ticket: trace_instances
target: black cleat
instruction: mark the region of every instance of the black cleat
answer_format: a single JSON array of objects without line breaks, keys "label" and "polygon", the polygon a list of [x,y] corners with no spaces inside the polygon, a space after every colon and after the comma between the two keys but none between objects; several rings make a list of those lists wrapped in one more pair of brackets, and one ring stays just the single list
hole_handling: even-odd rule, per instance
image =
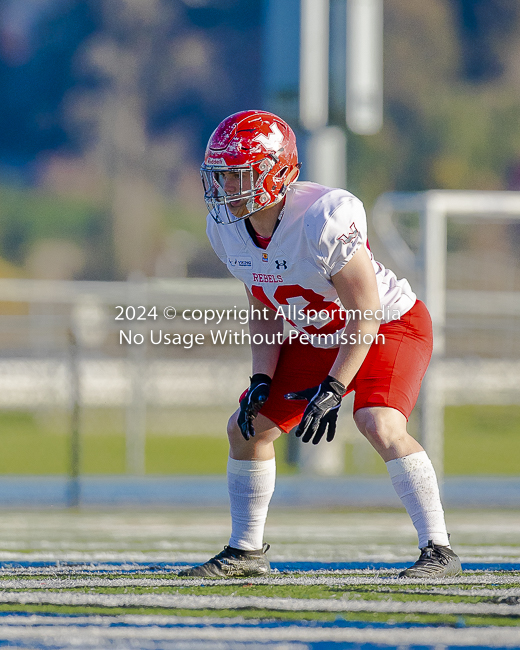
[{"label": "black cleat", "polygon": [[212,578],[264,576],[270,573],[270,564],[265,555],[270,548],[269,544],[264,544],[262,549],[250,551],[233,548],[229,546],[225,546],[223,551],[203,564],[180,571],[178,575],[182,577],[207,577]]},{"label": "black cleat", "polygon": [[417,562],[412,566],[402,571],[398,577],[413,578],[425,578],[434,579],[460,575],[462,572],[460,558],[447,546],[443,546],[435,545],[430,539],[427,546],[421,549],[421,554]]}]

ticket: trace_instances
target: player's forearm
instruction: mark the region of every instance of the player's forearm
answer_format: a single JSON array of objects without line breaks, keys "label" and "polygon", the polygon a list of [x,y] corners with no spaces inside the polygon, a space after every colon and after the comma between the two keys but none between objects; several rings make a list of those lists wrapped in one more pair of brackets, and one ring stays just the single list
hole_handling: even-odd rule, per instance
[{"label": "player's forearm", "polygon": [[347,325],[344,332],[344,337],[348,342],[341,344],[335,361],[329,373],[333,377],[340,381],[345,387],[352,381],[366,357],[370,348],[371,343],[376,337],[379,327],[379,321],[375,320],[362,320],[352,319]]},{"label": "player's forearm", "polygon": [[251,321],[249,325],[249,329],[251,337],[252,363],[252,370],[253,374],[260,373],[268,375],[272,378],[277,364],[283,339],[283,320],[274,318],[274,313],[264,320]]},{"label": "player's forearm", "polygon": [[[361,246],[349,262],[336,274],[331,277],[332,282],[345,309],[363,315],[367,313],[374,315],[381,307],[376,279],[373,267],[366,250]],[[350,383],[360,368],[379,329],[379,319],[353,318],[347,324],[344,337],[335,362],[329,374],[346,386]]]}]

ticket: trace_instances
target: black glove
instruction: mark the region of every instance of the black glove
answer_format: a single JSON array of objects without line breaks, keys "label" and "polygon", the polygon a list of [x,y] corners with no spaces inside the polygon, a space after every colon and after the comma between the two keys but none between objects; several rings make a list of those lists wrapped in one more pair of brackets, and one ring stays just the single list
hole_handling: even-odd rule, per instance
[{"label": "black glove", "polygon": [[246,441],[255,436],[255,432],[251,421],[257,416],[259,411],[267,400],[270,392],[271,378],[265,374],[257,373],[250,378],[250,386],[246,394],[240,403],[240,411],[238,417],[238,425],[242,434]]},{"label": "black glove", "polygon": [[326,379],[318,386],[285,395],[285,399],[292,400],[308,400],[309,404],[306,408],[301,421],[295,433],[297,437],[303,436],[302,441],[306,443],[312,440],[313,444],[318,444],[323,436],[327,432],[326,438],[328,442],[332,441],[335,435],[338,412],[343,395],[346,390],[345,386],[329,374]]}]

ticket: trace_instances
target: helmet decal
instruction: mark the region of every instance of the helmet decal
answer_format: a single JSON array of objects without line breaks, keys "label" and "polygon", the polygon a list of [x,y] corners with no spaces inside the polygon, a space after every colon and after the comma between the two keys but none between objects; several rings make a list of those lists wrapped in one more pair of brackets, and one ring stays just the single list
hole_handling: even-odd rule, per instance
[{"label": "helmet decal", "polygon": [[261,143],[265,148],[274,152],[281,150],[284,137],[276,123],[273,123],[270,127],[270,132],[268,136],[261,133],[252,139]]}]

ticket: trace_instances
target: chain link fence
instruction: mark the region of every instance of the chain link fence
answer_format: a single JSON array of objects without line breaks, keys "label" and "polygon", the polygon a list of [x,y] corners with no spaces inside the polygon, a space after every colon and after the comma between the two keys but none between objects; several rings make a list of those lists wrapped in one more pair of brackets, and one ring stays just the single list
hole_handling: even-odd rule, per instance
[{"label": "chain link fence", "polygon": [[[136,474],[144,473],[144,442],[147,431],[169,435],[184,434],[225,435],[224,411],[229,414],[236,408],[237,398],[247,384],[250,367],[249,346],[212,342],[211,331],[239,332],[242,328],[233,311],[248,306],[242,286],[233,280],[216,281],[203,279],[171,282],[60,282],[21,280],[0,280],[0,413],[26,412],[37,414],[40,426],[63,431],[70,427],[70,414],[78,403],[81,407],[82,432],[110,429],[126,435],[127,471]],[[218,325],[200,316],[225,307],[233,312]]]}]

